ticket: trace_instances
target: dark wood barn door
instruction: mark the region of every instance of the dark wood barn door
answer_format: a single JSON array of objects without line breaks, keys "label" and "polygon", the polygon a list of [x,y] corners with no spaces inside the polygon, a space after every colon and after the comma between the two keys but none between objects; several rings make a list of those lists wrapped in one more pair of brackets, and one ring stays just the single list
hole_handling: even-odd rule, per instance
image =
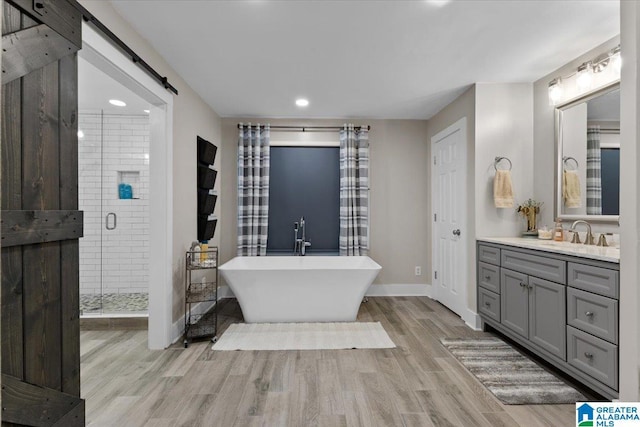
[{"label": "dark wood barn door", "polygon": [[4,0],[3,5],[2,40],[1,161],[1,271],[2,425],[65,426],[84,425],[84,402],[80,397],[78,238],[82,236],[82,212],[78,212],[77,105],[77,50],[81,48],[81,15],[70,0]]}]

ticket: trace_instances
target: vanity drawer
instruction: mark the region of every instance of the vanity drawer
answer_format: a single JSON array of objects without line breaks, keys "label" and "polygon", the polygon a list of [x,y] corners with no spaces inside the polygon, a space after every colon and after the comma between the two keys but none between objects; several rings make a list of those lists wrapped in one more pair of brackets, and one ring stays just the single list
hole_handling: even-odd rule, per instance
[{"label": "vanity drawer", "polygon": [[478,278],[479,286],[494,292],[498,294],[500,293],[500,267],[489,264],[482,262],[478,262]]},{"label": "vanity drawer", "polygon": [[558,283],[566,284],[566,262],[551,258],[507,250],[501,250],[501,266],[509,269]]},{"label": "vanity drawer", "polygon": [[619,272],[615,270],[570,262],[568,264],[568,285],[576,288],[613,298],[618,298],[619,278]]},{"label": "vanity drawer", "polygon": [[483,262],[495,265],[500,265],[500,258],[501,250],[495,247],[483,245],[478,245],[478,260]]},{"label": "vanity drawer", "polygon": [[479,293],[478,296],[479,312],[499,322],[500,322],[501,318],[500,313],[500,295],[482,288],[478,288]]},{"label": "vanity drawer", "polygon": [[617,375],[618,365],[618,347],[612,344],[567,325],[567,357],[568,363],[581,371],[615,390],[618,390],[618,379]]},{"label": "vanity drawer", "polygon": [[617,344],[618,334],[618,301],[574,288],[567,287],[567,324],[615,344]]}]

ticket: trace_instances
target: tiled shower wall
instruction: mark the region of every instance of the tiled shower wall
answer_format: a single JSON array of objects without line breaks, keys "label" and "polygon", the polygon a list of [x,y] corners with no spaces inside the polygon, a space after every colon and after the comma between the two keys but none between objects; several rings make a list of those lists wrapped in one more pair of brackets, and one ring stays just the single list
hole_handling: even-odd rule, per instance
[{"label": "tiled shower wall", "polygon": [[[103,115],[99,112],[80,112],[79,116],[79,128],[85,134],[79,141],[79,208],[84,211],[84,236],[80,241],[80,294],[117,293],[148,293],[149,197],[149,116]],[[133,199],[118,199],[119,179],[133,186]],[[116,229],[106,230],[105,218],[110,211],[116,214]],[[113,221],[110,217],[109,226],[113,226]]]}]

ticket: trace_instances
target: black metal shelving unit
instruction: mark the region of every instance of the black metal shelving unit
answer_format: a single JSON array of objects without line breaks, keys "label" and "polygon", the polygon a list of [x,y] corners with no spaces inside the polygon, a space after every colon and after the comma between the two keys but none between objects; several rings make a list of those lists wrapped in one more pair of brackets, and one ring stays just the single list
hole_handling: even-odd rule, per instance
[{"label": "black metal shelving unit", "polygon": [[[198,338],[210,338],[213,343],[217,341],[217,323],[218,275],[218,247],[213,247],[203,251],[187,251],[185,257],[185,322],[184,343],[185,349],[191,340]],[[205,312],[193,313],[193,305],[198,304],[206,304],[211,302],[215,304]]]}]

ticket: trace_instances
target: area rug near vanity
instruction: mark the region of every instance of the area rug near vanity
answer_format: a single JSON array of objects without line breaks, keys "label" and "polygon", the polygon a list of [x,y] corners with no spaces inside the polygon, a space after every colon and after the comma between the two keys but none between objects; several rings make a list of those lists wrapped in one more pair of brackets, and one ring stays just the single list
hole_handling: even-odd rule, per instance
[{"label": "area rug near vanity", "polygon": [[523,404],[571,404],[577,401],[585,401],[589,399],[572,387],[524,356],[508,344],[497,338],[475,339],[446,339],[441,339],[442,344],[504,404],[514,405]]},{"label": "area rug near vanity", "polygon": [[239,323],[230,325],[220,338],[213,346],[212,350],[315,350],[396,348],[395,345],[379,322],[338,322],[333,323]]}]

